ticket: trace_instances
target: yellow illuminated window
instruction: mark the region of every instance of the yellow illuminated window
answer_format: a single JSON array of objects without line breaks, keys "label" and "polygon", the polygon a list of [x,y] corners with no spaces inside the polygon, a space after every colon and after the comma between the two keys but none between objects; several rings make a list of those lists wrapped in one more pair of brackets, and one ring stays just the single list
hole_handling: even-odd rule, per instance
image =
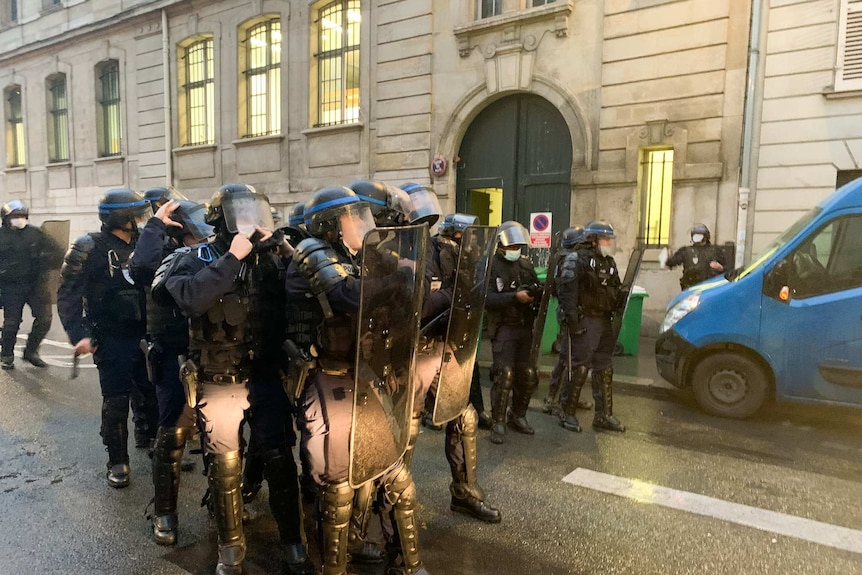
[{"label": "yellow illuminated window", "polygon": [[109,60],[96,66],[98,111],[97,118],[97,133],[99,153],[100,157],[121,155],[121,123],[119,65],[118,60]]},{"label": "yellow illuminated window", "polygon": [[245,51],[245,88],[247,121],[246,138],[281,133],[281,48],[282,36],[279,18],[273,18],[249,28],[246,34]]},{"label": "yellow illuminated window", "polygon": [[641,220],[639,238],[642,244],[649,246],[668,245],[670,237],[671,207],[673,176],[673,150],[641,150],[641,168],[639,176],[639,186],[642,204]]},{"label": "yellow illuminated window", "polygon": [[183,63],[184,83],[182,87],[185,106],[182,129],[183,145],[198,145],[213,144],[215,140],[214,66],[213,55],[213,39],[205,38],[188,45],[183,54]]},{"label": "yellow illuminated window", "polygon": [[358,122],[360,105],[360,36],[361,16],[359,0],[337,0],[320,9],[318,15],[318,51],[316,55],[318,78],[318,117],[317,126],[324,126]]},{"label": "yellow illuminated window", "polygon": [[5,91],[7,124],[6,135],[7,156],[6,167],[16,167],[25,165],[26,161],[25,144],[25,134],[22,103],[21,87],[16,85],[9,88]]},{"label": "yellow illuminated window", "polygon": [[55,162],[69,161],[70,157],[68,121],[68,101],[66,93],[66,74],[59,73],[48,78],[46,82],[48,102],[48,123],[47,127],[49,162]]}]

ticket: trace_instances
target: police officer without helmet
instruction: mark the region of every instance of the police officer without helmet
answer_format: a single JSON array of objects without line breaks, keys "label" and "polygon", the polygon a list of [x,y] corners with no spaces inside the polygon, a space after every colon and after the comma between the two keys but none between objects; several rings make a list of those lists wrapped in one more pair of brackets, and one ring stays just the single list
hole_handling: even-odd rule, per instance
[{"label": "police officer without helmet", "polygon": [[[672,268],[683,265],[683,274],[679,281],[682,290],[721,274],[725,270],[727,263],[724,251],[710,243],[710,231],[706,225],[698,223],[691,228],[690,233],[692,245],[681,247],[668,259],[666,248],[661,251],[660,264]],[[665,262],[661,262],[663,258],[667,258]]]},{"label": "police officer without helmet", "polygon": [[21,200],[11,200],[1,207],[2,225],[0,232],[0,290],[4,311],[0,368],[14,369],[14,349],[25,303],[30,306],[34,321],[23,354],[24,360],[37,367],[43,368],[47,365],[40,357],[38,351],[39,345],[49,331],[52,320],[52,308],[46,282],[48,270],[57,268],[62,263],[63,249],[39,228],[29,225],[29,211]]},{"label": "police officer without helmet", "polygon": [[127,443],[128,433],[127,421],[130,401],[134,415],[136,447],[148,447],[155,438],[158,412],[154,388],[148,380],[140,340],[146,335],[144,287],[135,283],[128,270],[128,262],[140,230],[152,215],[151,205],[140,194],[129,189],[111,189],[100,199],[98,210],[102,226],[101,231],[82,236],[74,242],[65,257],[58,294],[58,313],[77,355],[93,353],[103,398],[101,436],[108,452],[107,481],[111,487],[120,488],[129,485],[130,475]]},{"label": "police officer without helmet", "polygon": [[589,222],[584,229],[585,242],[575,251],[566,255],[556,279],[556,288],[561,316],[565,323],[569,338],[571,363],[571,388],[563,407],[565,418],[559,422],[567,430],[579,432],[581,428],[575,414],[580,393],[588,374],[592,369],[592,386],[595,405],[594,428],[621,432],[626,429],[613,414],[613,398],[612,389],[613,373],[612,356],[616,341],[612,325],[613,313],[620,311],[621,283],[617,267],[613,257],[614,229],[607,221]]}]

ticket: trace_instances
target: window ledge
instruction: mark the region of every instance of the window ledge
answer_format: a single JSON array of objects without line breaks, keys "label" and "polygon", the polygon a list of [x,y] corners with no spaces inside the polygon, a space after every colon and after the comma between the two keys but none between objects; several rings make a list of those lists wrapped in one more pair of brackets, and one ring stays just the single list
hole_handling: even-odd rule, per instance
[{"label": "window ledge", "polygon": [[274,134],[272,135],[242,138],[231,142],[236,147],[241,147],[249,145],[254,145],[270,143],[276,143],[281,141],[285,138],[283,134]]},{"label": "window ledge", "polygon": [[217,144],[203,144],[201,145],[193,145],[177,147],[172,149],[172,153],[178,155],[189,154],[198,152],[202,152],[206,151],[215,152],[217,148]]},{"label": "window ledge", "polygon": [[49,169],[56,168],[72,167],[72,162],[69,160],[64,160],[60,161],[50,162],[45,166]]},{"label": "window ledge", "polygon": [[27,167],[25,166],[15,166],[11,167],[7,167],[5,170],[6,173],[23,173],[27,171]]},{"label": "window ledge", "polygon": [[459,52],[462,57],[468,56],[471,50],[470,43],[470,37],[481,34],[499,31],[507,27],[526,24],[536,21],[547,20],[554,20],[554,32],[557,37],[564,37],[568,35],[568,18],[574,10],[573,0],[564,0],[538,7],[525,9],[518,11],[480,19],[465,25],[455,27],[453,31],[458,43]]},{"label": "window ledge", "polygon": [[308,137],[313,137],[319,135],[329,134],[342,132],[361,131],[364,127],[364,122],[351,122],[353,123],[339,124],[329,126],[315,127],[302,130],[301,133]]},{"label": "window ledge", "polygon": [[125,155],[117,155],[115,156],[104,156],[94,159],[94,163],[110,163],[121,162],[125,160]]},{"label": "window ledge", "polygon": [[827,99],[842,99],[862,97],[862,88],[852,89],[837,89],[833,86],[825,87],[822,92],[823,97]]}]

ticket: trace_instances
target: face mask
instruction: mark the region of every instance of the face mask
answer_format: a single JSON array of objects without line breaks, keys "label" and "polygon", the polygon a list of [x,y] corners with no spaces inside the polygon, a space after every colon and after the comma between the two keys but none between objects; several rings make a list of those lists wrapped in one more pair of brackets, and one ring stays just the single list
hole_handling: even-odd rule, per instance
[{"label": "face mask", "polygon": [[692,236],[692,242],[695,243],[699,243],[703,241],[704,239],[704,235],[702,234],[695,234],[693,235]]},{"label": "face mask", "polygon": [[517,261],[521,256],[521,249],[515,250],[505,250],[504,255],[505,259],[511,262]]},{"label": "face mask", "polygon": [[18,229],[22,229],[27,226],[28,221],[27,218],[10,218],[8,221],[10,225],[14,228]]},{"label": "face mask", "polygon": [[138,232],[142,232],[147,222],[145,221],[141,222],[136,222],[136,225]]},{"label": "face mask", "polygon": [[255,224],[241,224],[237,223],[237,233],[246,237],[249,238],[253,235],[256,230]]},{"label": "face mask", "polygon": [[612,255],[614,251],[613,246],[600,245],[599,248],[600,254],[604,257],[608,257]]}]

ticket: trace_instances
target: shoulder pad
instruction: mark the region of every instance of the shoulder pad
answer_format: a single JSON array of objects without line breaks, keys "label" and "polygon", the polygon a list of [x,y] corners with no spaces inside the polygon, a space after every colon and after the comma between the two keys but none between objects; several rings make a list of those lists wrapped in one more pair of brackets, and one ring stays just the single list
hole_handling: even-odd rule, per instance
[{"label": "shoulder pad", "polygon": [[178,248],[164,257],[156,272],[151,288],[151,294],[155,302],[161,305],[170,305],[173,301],[171,296],[166,287],[166,281],[177,266],[178,262],[182,260],[182,256],[192,252],[195,246]]},{"label": "shoulder pad", "polygon": [[96,240],[92,234],[87,234],[76,239],[70,247],[65,257],[62,270],[62,275],[66,275],[74,273],[79,273],[83,268],[89,256],[96,249]]},{"label": "shoulder pad", "polygon": [[564,278],[572,278],[576,276],[579,259],[577,253],[571,252],[564,257],[560,267],[560,272],[559,277]]},{"label": "shoulder pad", "polygon": [[332,247],[325,241],[312,237],[301,241],[297,246],[293,255],[293,260],[298,270],[308,281],[314,293],[319,294],[328,292],[347,278],[349,274],[342,264],[338,255]]}]

